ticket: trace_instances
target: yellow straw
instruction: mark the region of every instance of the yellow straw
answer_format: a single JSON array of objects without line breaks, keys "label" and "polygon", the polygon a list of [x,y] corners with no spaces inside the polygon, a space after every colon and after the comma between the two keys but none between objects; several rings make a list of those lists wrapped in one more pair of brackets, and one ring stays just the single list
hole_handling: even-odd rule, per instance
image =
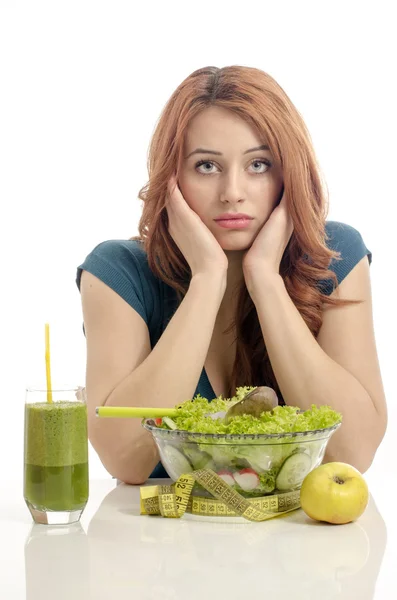
[{"label": "yellow straw", "polygon": [[45,324],[45,355],[46,369],[47,391],[47,402],[51,403],[53,402],[52,393],[51,381],[50,360],[50,339],[49,324]]},{"label": "yellow straw", "polygon": [[96,415],[99,417],[112,417],[131,418],[135,417],[142,418],[171,417],[176,417],[179,413],[178,409],[166,408],[131,407],[100,406],[101,407],[96,407]]}]

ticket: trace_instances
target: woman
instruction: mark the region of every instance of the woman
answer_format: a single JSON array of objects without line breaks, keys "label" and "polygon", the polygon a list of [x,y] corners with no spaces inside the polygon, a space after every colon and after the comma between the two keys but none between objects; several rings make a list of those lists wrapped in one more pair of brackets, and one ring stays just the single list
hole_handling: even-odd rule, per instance
[{"label": "woman", "polygon": [[236,66],[221,68],[209,67],[195,71],[177,88],[164,109],[152,139],[149,158],[149,182],[138,194],[144,202],[138,237],[127,240],[109,240],[98,245],[78,268],[77,283],[81,292],[87,348],[87,394],[90,440],[110,474],[128,483],[141,484],[150,476],[166,476],[152,437],[135,419],[96,420],[94,408],[98,405],[172,407],[199,393],[209,399],[234,396],[236,386],[267,385],[277,390],[279,402],[307,409],[313,404],[327,404],[343,414],[343,425],[330,440],[324,460],[348,462],[363,472],[367,470],[386,431],[387,413],[373,330],[369,268],[371,255],[358,231],[347,224],[326,221],[326,199],[311,140],[300,114],[274,79],[258,69]]}]

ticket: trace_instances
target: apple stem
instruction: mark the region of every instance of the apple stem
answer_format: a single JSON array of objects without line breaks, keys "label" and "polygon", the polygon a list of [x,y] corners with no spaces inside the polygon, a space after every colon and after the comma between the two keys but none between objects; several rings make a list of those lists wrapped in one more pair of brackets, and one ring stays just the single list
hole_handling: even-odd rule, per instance
[{"label": "apple stem", "polygon": [[337,476],[336,476],[332,478],[336,483],[340,484],[344,484],[345,482],[346,481],[341,479]]}]

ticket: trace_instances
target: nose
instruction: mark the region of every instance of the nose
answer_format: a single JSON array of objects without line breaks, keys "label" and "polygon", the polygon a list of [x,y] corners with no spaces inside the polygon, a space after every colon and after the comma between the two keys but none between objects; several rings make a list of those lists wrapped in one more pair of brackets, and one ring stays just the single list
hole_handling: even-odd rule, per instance
[{"label": "nose", "polygon": [[230,170],[224,177],[221,183],[220,196],[220,200],[227,203],[232,204],[244,202],[245,198],[243,189],[243,185],[241,176],[234,170]]}]

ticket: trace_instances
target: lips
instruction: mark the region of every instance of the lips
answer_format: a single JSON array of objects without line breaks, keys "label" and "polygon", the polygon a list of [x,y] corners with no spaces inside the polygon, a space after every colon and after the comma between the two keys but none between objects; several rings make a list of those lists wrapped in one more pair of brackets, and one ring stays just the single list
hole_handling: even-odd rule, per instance
[{"label": "lips", "polygon": [[250,227],[251,221],[254,220],[250,217],[236,218],[229,218],[223,219],[219,219],[215,220],[216,224],[221,228],[233,230],[238,229],[245,229]]},{"label": "lips", "polygon": [[241,213],[223,213],[216,218],[215,221],[226,220],[242,220],[247,219],[251,220],[253,218],[249,216],[249,215]]}]

